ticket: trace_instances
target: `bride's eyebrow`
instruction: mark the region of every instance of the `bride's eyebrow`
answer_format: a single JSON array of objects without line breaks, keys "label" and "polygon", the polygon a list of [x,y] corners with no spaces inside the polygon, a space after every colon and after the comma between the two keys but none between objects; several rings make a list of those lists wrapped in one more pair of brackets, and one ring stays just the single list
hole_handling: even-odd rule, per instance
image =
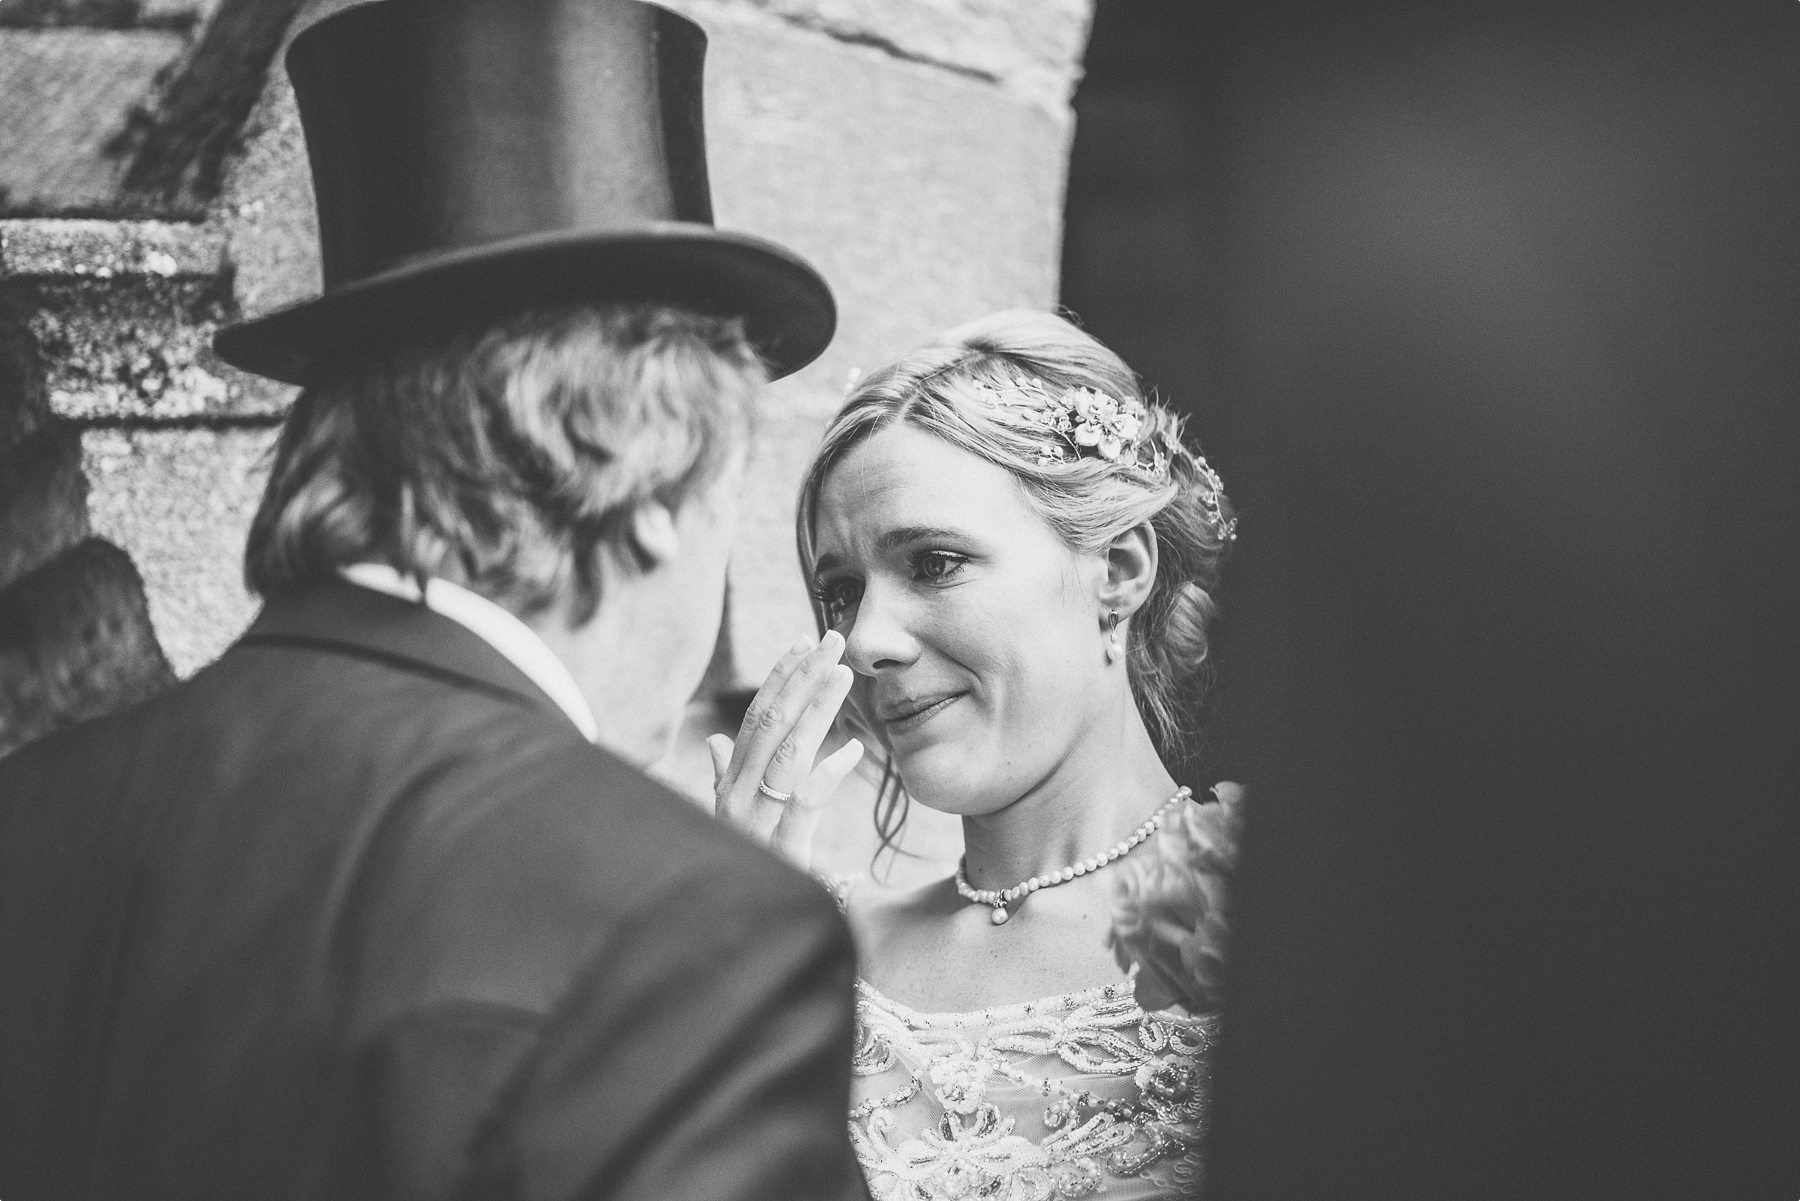
[{"label": "bride's eyebrow", "polygon": [[964,541],[969,536],[962,531],[945,527],[907,526],[886,531],[875,540],[875,549],[878,554],[886,554],[900,547],[923,541]]},{"label": "bride's eyebrow", "polygon": [[[875,539],[874,550],[877,555],[887,554],[900,547],[923,541],[937,541],[942,540],[965,541],[969,538],[965,532],[945,527],[917,526],[904,526],[885,531]],[[813,566],[815,575],[822,576],[843,566],[844,558],[831,550],[818,555]]]}]

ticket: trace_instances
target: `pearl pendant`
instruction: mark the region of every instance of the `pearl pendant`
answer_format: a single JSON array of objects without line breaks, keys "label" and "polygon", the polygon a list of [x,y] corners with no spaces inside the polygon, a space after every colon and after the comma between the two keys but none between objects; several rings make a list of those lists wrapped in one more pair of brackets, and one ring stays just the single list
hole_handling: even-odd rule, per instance
[{"label": "pearl pendant", "polygon": [[1010,918],[1009,904],[1022,901],[1033,892],[1060,884],[1099,870],[1133,850],[1158,829],[1168,812],[1192,794],[1190,789],[1182,787],[1128,837],[1105,851],[1063,868],[1034,876],[1007,889],[975,889],[968,880],[966,859],[958,864],[952,879],[957,894],[968,902],[991,905],[990,920],[994,926],[1004,925]]}]

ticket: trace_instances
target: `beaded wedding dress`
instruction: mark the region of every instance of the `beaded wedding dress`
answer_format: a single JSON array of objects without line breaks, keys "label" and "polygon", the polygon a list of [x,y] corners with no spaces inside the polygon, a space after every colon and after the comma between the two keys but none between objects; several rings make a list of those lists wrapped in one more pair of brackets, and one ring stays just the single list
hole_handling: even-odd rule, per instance
[{"label": "beaded wedding dress", "polygon": [[1170,1201],[1199,1195],[1202,1141],[1208,1119],[1211,1052],[1216,1039],[1217,1017],[1145,1012],[1135,1003],[1130,982],[968,1013],[931,1014],[914,1011],[859,980],[850,1123],[852,1140],[876,1201],[1055,1201],[1099,1195],[1109,1201]]}]

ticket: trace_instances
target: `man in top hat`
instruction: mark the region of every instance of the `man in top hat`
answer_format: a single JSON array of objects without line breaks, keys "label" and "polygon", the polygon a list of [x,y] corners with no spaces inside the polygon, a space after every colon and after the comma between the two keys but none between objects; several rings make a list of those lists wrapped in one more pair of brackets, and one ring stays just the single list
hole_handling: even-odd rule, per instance
[{"label": "man in top hat", "polygon": [[701,34],[682,18],[629,0],[387,0],[332,15],[296,38],[288,57],[312,156],[323,246],[323,295],[220,333],[219,354],[243,368],[305,386],[287,419],[247,553],[247,577],[267,603],[248,633],[218,661],[148,705],[47,738],[0,765],[0,1198],[834,1198],[866,1195],[845,1137],[853,951],[827,892],[640,773],[662,750],[713,649],[754,392],[822,350],[835,324],[830,292],[810,267],[775,245],[711,228],[700,117]]}]

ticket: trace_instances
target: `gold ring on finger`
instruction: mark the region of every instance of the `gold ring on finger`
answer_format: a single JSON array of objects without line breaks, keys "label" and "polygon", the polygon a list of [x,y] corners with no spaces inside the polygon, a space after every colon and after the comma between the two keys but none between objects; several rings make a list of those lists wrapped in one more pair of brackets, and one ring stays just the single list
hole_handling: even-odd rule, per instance
[{"label": "gold ring on finger", "polygon": [[771,788],[764,780],[759,780],[757,787],[759,793],[779,803],[785,804],[793,800],[794,792],[781,792]]}]

